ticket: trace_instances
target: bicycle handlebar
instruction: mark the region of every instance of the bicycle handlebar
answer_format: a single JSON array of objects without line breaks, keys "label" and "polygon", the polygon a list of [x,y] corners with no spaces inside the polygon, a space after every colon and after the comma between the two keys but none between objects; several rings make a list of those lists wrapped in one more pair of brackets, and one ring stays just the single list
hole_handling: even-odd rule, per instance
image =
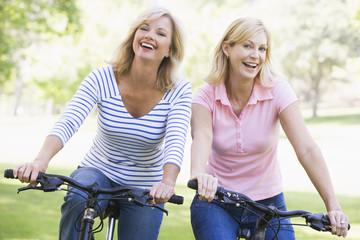
[{"label": "bicycle handlebar", "polygon": [[[273,206],[266,206],[262,204],[256,202],[247,196],[243,194],[227,190],[221,187],[217,187],[216,195],[218,196],[217,200],[226,205],[231,205],[238,206],[247,204],[258,210],[263,213],[272,217],[276,216],[281,217],[302,217],[306,219],[306,223],[312,228],[318,231],[331,231],[331,225],[330,221],[328,217],[322,213],[313,213],[301,210],[285,211],[280,210]],[[187,184],[188,187],[194,190],[198,190],[198,184],[197,180],[189,180]],[[348,231],[350,228],[350,224],[348,224]]]},{"label": "bicycle handlebar", "polygon": [[[40,183],[41,187],[28,186],[23,188],[19,188],[18,192],[30,189],[35,189],[42,190],[45,192],[54,191],[58,189],[62,184],[67,183],[89,193],[104,194],[112,194],[129,192],[133,192],[135,196],[138,195],[148,195],[150,191],[149,189],[144,189],[135,187],[125,186],[121,186],[113,188],[101,188],[98,184],[86,185],[82,184],[69,177],[64,176],[62,175],[48,174],[40,172],[37,178],[37,182]],[[184,198],[178,195],[173,195],[168,202],[175,204],[183,204]],[[10,178],[15,179],[13,173],[13,169],[6,169],[4,172],[4,178]],[[147,199],[150,200],[151,198]]]}]

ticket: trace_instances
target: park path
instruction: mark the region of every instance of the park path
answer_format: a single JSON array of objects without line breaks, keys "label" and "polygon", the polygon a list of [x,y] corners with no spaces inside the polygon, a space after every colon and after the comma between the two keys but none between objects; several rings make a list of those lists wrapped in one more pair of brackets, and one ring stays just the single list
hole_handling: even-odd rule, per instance
[{"label": "park path", "polygon": [[[360,156],[358,136],[360,136],[360,125],[350,126],[311,126],[309,129],[323,151],[333,182],[334,187],[337,193],[356,196],[360,196]],[[44,139],[56,120],[56,117],[6,117],[0,116],[0,163],[8,163],[9,167],[13,167],[20,163],[32,160],[36,155]],[[90,146],[96,130],[96,119],[90,116],[80,129],[57,156],[51,161],[51,166],[60,166],[68,168],[75,168]],[[282,136],[279,143],[279,159],[282,170],[285,190],[293,190],[316,191],[308,179],[304,171],[298,162],[289,142]],[[191,139],[189,134],[182,168],[178,180],[178,184],[185,184],[189,178],[190,166],[190,149]]]}]

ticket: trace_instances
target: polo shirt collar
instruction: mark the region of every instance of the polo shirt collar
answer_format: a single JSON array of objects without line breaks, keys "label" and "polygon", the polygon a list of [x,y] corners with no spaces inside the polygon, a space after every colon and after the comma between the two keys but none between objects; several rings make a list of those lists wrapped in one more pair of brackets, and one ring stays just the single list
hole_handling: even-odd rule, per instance
[{"label": "polo shirt collar", "polygon": [[[255,82],[252,94],[251,95],[248,103],[251,104],[255,104],[259,101],[263,101],[273,99],[273,96],[270,90],[270,88],[266,88],[262,86],[257,82]],[[216,86],[215,87],[215,100],[219,102],[220,100],[223,105],[230,105],[226,92],[225,83],[223,82]]]}]

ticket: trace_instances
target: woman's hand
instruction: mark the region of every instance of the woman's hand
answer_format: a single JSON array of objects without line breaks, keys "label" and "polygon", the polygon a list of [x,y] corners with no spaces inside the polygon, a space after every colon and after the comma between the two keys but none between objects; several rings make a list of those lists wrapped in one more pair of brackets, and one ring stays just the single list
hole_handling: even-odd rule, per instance
[{"label": "woman's hand", "polygon": [[341,210],[332,210],[328,212],[327,216],[328,216],[331,223],[332,231],[332,233],[333,235],[342,236],[345,238],[347,235],[347,230],[349,221],[348,220],[348,216],[344,214]]},{"label": "woman's hand", "polygon": [[198,189],[199,199],[202,200],[210,202],[214,199],[216,192],[218,184],[218,179],[214,177],[211,175],[203,173],[193,177],[192,179],[197,179],[198,185]]},{"label": "woman's hand", "polygon": [[21,182],[30,183],[29,185],[36,186],[37,184],[36,180],[39,173],[40,172],[45,172],[47,167],[44,163],[35,160],[35,161],[27,163],[24,164],[16,167],[15,168],[13,172],[14,176],[18,178]]},{"label": "woman's hand", "polygon": [[152,204],[162,204],[167,202],[171,197],[171,196],[175,194],[173,186],[163,183],[157,183],[155,184],[154,184],[150,191],[149,195],[153,197]]}]

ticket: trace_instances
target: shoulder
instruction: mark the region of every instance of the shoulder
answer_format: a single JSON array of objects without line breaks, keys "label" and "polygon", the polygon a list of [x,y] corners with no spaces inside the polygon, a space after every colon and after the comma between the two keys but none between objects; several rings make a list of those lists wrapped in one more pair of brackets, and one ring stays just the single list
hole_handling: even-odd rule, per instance
[{"label": "shoulder", "polygon": [[218,86],[206,83],[205,84],[199,87],[196,91],[194,95],[194,99],[196,97],[205,97],[205,96],[209,98],[214,98],[215,96],[216,88],[217,90]]},{"label": "shoulder", "polygon": [[293,93],[293,90],[290,84],[287,80],[282,79],[278,79],[274,82],[274,86],[269,90],[271,91],[273,95],[281,95],[289,93]]},{"label": "shoulder", "polygon": [[112,79],[114,76],[114,72],[111,66],[104,66],[93,69],[89,74],[88,77],[98,81],[101,80],[108,79]]},{"label": "shoulder", "polygon": [[185,94],[186,95],[190,94],[190,96],[192,92],[192,88],[191,84],[188,79],[184,78],[182,78],[175,81],[175,87],[167,92],[169,93],[167,94],[173,95],[180,96]]}]

